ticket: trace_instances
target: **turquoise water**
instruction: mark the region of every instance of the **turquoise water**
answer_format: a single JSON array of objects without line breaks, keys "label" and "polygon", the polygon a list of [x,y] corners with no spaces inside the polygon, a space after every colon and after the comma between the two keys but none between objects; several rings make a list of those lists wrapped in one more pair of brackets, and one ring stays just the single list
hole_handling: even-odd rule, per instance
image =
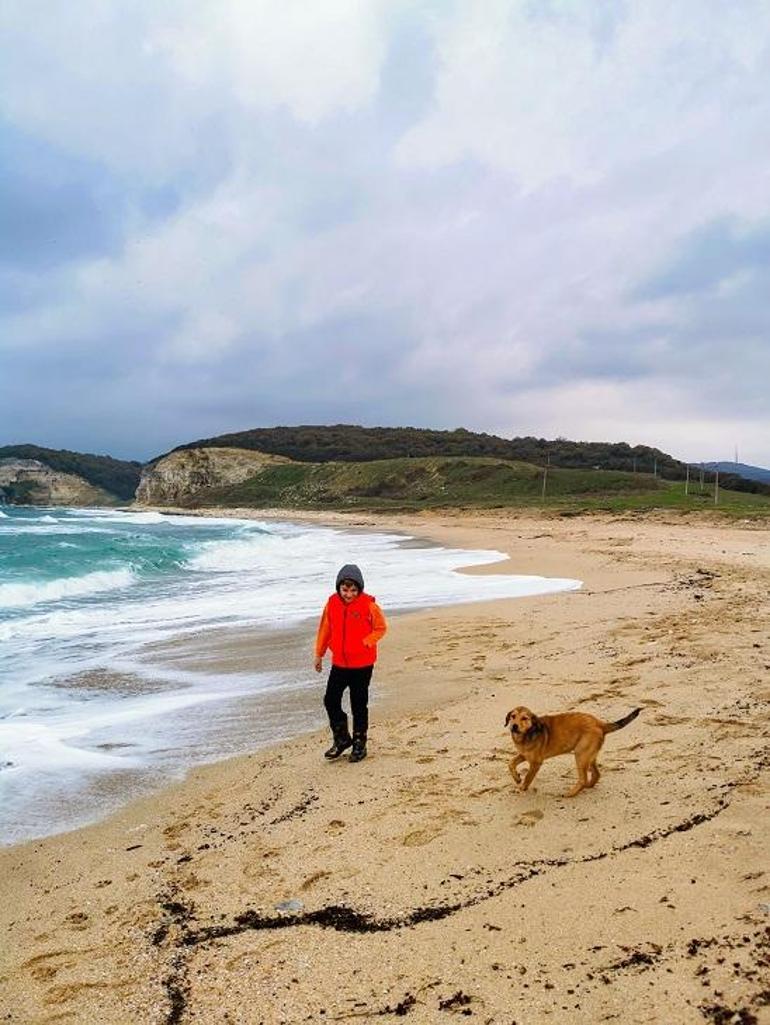
[{"label": "turquoise water", "polygon": [[198,521],[193,537],[187,524],[172,523],[153,513],[128,515],[101,513],[97,511],[11,509],[6,506],[0,526],[0,622],[24,614],[24,609],[62,599],[89,595],[129,586],[142,580],[160,580],[180,572],[203,543],[232,535],[233,525]]}]

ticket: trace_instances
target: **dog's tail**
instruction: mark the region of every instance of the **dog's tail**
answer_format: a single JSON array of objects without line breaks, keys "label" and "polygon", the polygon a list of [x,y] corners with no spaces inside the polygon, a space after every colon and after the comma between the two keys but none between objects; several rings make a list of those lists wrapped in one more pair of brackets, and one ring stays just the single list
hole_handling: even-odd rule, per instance
[{"label": "dog's tail", "polygon": [[639,714],[643,710],[640,708],[636,708],[630,713],[616,722],[603,724],[605,734],[619,730],[631,723]]}]

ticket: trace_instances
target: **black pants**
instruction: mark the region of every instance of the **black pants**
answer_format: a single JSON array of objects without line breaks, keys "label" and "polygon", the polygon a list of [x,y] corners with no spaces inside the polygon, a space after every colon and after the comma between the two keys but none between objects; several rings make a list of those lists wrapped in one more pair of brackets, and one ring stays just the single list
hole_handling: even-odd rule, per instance
[{"label": "black pants", "polygon": [[342,708],[342,696],[347,687],[350,691],[350,702],[353,720],[353,732],[366,734],[368,727],[368,691],[374,665],[361,668],[343,668],[333,664],[328,679],[324,699],[324,703],[332,730],[346,722],[346,715]]}]

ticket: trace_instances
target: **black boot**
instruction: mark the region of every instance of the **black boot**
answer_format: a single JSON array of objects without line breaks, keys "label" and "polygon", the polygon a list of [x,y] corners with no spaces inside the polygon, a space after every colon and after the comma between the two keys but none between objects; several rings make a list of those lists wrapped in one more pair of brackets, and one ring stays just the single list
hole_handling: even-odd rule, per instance
[{"label": "black boot", "polygon": [[348,729],[348,721],[346,716],[343,720],[332,726],[333,742],[330,748],[324,752],[324,758],[331,760],[336,759],[346,750],[352,746],[353,742]]},{"label": "black boot", "polygon": [[352,749],[349,758],[349,762],[358,762],[364,759],[367,754],[366,744],[367,738],[367,734],[363,732],[354,732],[352,740]]}]

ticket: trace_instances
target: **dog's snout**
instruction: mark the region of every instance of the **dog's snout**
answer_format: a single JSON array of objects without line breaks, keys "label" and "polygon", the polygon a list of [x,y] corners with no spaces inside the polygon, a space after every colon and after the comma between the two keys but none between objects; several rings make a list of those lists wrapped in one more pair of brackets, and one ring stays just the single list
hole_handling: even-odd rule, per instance
[{"label": "dog's snout", "polygon": [[510,728],[512,732],[516,733],[520,730],[519,729],[518,725],[515,723],[511,723]]}]

